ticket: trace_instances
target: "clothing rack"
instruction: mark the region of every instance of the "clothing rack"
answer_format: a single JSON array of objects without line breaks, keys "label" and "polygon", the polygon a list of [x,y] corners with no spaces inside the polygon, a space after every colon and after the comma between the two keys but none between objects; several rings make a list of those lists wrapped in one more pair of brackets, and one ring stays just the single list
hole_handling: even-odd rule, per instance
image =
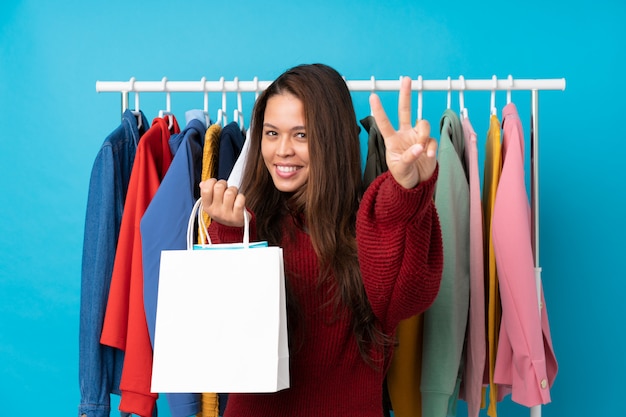
[{"label": "clothing rack", "polygon": [[[226,93],[232,93],[253,92],[257,95],[270,85],[272,81],[261,81],[256,77],[252,80],[239,80],[237,76],[231,81],[226,81],[223,76],[217,81],[211,81],[203,77],[198,81],[172,81],[164,77],[159,81],[137,81],[133,76],[127,81],[96,81],[96,92],[119,92],[122,96],[122,112],[129,107],[129,92],[135,93],[135,109],[139,108],[139,93],[146,92],[159,92],[167,94],[167,112],[170,108],[170,92],[200,92],[205,94],[204,105],[206,112],[208,105],[208,92],[222,92],[222,110],[226,111]],[[547,79],[515,79],[510,75],[504,79],[498,79],[495,75],[490,79],[465,79],[462,75],[457,79],[448,78],[441,80],[426,80],[419,76],[412,83],[411,89],[418,92],[418,118],[421,118],[422,98],[422,91],[448,91],[448,107],[449,107],[451,91],[491,91],[493,108],[495,91],[507,91],[507,102],[509,102],[511,92],[520,90],[531,91],[534,97],[538,96],[538,91],[545,90],[565,90],[565,78]],[[369,80],[345,80],[349,90],[355,92],[400,91],[400,80],[378,80],[372,75]],[[463,97],[460,94],[461,108],[464,108]],[[534,98],[533,103],[539,99]]]},{"label": "clothing rack", "polygon": [[[539,91],[552,90],[565,90],[566,78],[540,79],[515,79],[510,75],[506,78],[498,79],[495,75],[490,79],[465,79],[462,75],[457,79],[450,78],[437,80],[424,79],[420,76],[412,80],[411,89],[418,92],[418,119],[421,119],[422,101],[422,92],[427,91],[447,91],[449,108],[451,91],[458,91],[461,110],[464,110],[463,91],[492,91],[491,103],[494,108],[495,91],[506,91],[509,103],[511,91],[531,91],[531,218],[533,242],[532,243],[538,301],[537,308],[541,311],[541,270],[539,259]],[[222,112],[226,107],[226,93],[253,93],[257,95],[269,86],[272,81],[262,81],[255,77],[251,80],[240,80],[236,76],[231,82],[222,77],[216,81],[211,81],[203,77],[197,81],[171,81],[164,77],[159,81],[138,81],[133,76],[127,81],[96,81],[96,92],[119,92],[122,97],[122,112],[129,108],[129,92],[135,93],[135,109],[139,109],[139,93],[148,92],[159,92],[167,94],[167,112],[170,112],[170,92],[193,92],[204,93],[204,111],[208,111],[208,92],[222,93]],[[345,80],[350,92],[400,91],[401,79],[396,80],[378,80],[372,75],[369,80]],[[541,417],[541,405],[530,407],[530,417]],[[238,99],[240,108],[240,97]]]}]

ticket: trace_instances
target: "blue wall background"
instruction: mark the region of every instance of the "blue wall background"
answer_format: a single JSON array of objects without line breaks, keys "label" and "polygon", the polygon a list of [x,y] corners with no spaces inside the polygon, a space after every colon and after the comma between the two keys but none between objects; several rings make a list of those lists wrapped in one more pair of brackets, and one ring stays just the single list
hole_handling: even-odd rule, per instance
[{"label": "blue wall background", "polygon": [[[191,1],[38,1],[2,1],[0,18],[0,416],[43,414],[50,417],[73,415],[78,404],[78,324],[81,252],[88,180],[93,160],[104,138],[120,122],[120,95],[95,92],[95,80],[159,80],[166,75],[170,80],[231,79],[271,79],[290,66],[305,62],[327,62],[350,79],[394,79],[403,74],[433,79],[465,77],[567,78],[567,90],[540,94],[541,157],[541,261],[555,349],[561,368],[552,392],[553,402],[542,409],[545,416],[611,415],[623,409],[623,377],[626,373],[624,285],[625,179],[621,154],[626,40],[626,4],[622,1],[549,2],[534,0],[518,2],[451,0],[447,2],[323,0],[301,4],[279,0],[225,2]],[[484,140],[489,116],[489,93],[466,93],[466,103],[478,137]],[[424,96],[424,114],[435,127],[445,107],[445,94]],[[185,110],[202,107],[202,94],[173,95],[172,106],[181,121]],[[150,121],[165,104],[164,95],[142,95],[142,107]],[[527,416],[529,411],[507,399],[498,407],[502,416]],[[512,93],[524,121],[528,121],[529,101],[527,93]],[[368,114],[366,94],[355,98],[360,118]],[[395,96],[385,96],[390,114],[395,115]],[[213,118],[217,114],[218,96],[209,98]],[[506,98],[499,94],[497,103],[500,110]]]}]

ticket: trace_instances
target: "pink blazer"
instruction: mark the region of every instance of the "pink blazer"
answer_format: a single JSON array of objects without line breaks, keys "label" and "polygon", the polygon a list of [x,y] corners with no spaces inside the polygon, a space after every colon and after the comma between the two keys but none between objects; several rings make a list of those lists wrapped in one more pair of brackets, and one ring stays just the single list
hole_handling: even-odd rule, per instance
[{"label": "pink blazer", "polygon": [[485,284],[483,246],[483,219],[478,162],[477,136],[467,115],[462,120],[465,142],[465,158],[469,179],[470,205],[470,248],[470,288],[469,317],[466,338],[465,365],[463,382],[460,395],[468,404],[468,417],[478,417],[482,398],[482,388],[485,370],[486,356],[485,296]]},{"label": "pink blazer", "polygon": [[541,305],[538,301],[531,237],[531,213],[525,185],[524,164],[524,139],[522,127],[516,107],[513,103],[508,103],[503,110],[503,142],[502,147],[503,167],[497,189],[492,222],[492,232],[502,307],[502,319],[496,360],[494,381],[499,385],[499,399],[510,393],[513,401],[529,407],[550,402],[550,389],[556,376],[558,367],[552,346],[546,306],[541,286]]}]

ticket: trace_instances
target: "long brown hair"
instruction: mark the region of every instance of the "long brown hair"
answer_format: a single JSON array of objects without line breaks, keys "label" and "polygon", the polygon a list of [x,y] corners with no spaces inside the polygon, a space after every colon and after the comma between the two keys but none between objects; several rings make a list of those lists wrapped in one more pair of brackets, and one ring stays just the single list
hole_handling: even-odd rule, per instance
[{"label": "long brown hair", "polygon": [[[323,64],[295,66],[279,76],[257,99],[252,113],[249,158],[244,171],[241,188],[246,197],[246,205],[256,214],[258,238],[280,245],[282,229],[279,222],[289,212],[297,217],[302,215],[320,264],[320,284],[334,278],[330,283],[334,291],[332,301],[338,314],[346,307],[351,313],[351,326],[356,337],[361,354],[367,362],[371,363],[371,348],[384,347],[388,340],[381,332],[366,295],[359,268],[356,243],[356,216],[362,191],[362,182],[359,132],[351,95],[344,80],[336,70]],[[310,165],[307,183],[299,190],[292,194],[282,193],[275,188],[270,175],[264,164],[261,153],[262,128],[268,99],[274,95],[288,93],[301,100],[303,104]]]}]

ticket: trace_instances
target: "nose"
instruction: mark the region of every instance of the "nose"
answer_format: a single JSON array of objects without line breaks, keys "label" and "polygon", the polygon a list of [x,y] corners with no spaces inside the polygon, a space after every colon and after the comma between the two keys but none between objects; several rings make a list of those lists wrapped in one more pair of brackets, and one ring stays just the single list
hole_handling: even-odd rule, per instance
[{"label": "nose", "polygon": [[293,155],[293,148],[290,136],[287,134],[281,135],[278,141],[276,150],[276,154],[279,156],[284,157]]}]

